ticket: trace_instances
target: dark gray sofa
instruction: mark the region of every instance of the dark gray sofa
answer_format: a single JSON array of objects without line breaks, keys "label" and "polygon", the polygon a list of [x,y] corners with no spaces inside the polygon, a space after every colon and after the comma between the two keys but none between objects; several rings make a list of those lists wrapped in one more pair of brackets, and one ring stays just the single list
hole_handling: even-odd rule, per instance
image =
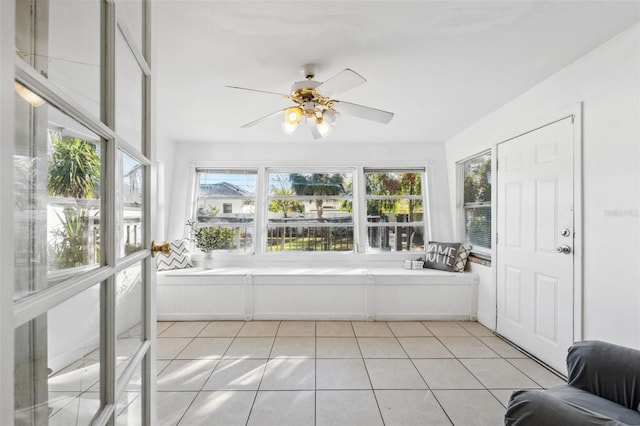
[{"label": "dark gray sofa", "polygon": [[542,391],[536,390],[516,391],[511,396],[505,416],[505,425],[524,426],[537,425],[541,426],[600,425],[640,425],[640,351],[600,341],[584,341],[575,343],[569,350],[567,358],[568,376],[568,383]]}]

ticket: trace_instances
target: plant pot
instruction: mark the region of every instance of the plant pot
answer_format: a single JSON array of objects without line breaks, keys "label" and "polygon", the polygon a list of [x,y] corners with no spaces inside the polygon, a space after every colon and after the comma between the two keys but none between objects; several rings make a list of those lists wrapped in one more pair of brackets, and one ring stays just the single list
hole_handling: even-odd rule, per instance
[{"label": "plant pot", "polygon": [[209,253],[205,253],[203,259],[203,268],[207,270],[212,269],[213,267],[213,256],[212,252],[207,252]]}]

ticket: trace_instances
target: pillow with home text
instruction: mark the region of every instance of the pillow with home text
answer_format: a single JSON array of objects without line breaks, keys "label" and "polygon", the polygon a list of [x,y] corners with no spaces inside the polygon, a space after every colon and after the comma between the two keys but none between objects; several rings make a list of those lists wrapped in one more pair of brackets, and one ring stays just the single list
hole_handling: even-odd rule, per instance
[{"label": "pillow with home text", "polygon": [[430,241],[426,250],[425,257],[424,268],[429,268],[453,272],[459,247],[460,247],[461,243],[447,243]]}]

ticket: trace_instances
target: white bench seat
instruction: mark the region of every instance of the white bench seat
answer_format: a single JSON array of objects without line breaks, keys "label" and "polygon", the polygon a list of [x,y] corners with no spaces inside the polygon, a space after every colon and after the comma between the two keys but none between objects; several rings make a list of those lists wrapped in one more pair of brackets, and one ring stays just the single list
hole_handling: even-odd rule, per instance
[{"label": "white bench seat", "polygon": [[402,268],[296,267],[266,267],[262,268],[220,268],[209,270],[196,268],[159,272],[157,279],[158,320],[369,320],[476,320],[478,276],[473,272],[455,273],[428,269],[408,270]]}]

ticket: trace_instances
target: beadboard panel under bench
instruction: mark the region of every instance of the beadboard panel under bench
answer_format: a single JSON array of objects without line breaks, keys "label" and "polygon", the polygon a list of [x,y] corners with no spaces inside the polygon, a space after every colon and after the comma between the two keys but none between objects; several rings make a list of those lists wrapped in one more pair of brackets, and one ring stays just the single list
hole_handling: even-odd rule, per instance
[{"label": "beadboard panel under bench", "polygon": [[407,270],[400,268],[319,268],[223,268],[208,270],[197,268],[159,272],[157,280],[157,295],[158,319],[166,321],[193,320],[419,320],[476,320],[478,277],[474,272],[454,273],[427,269],[421,270]]}]

